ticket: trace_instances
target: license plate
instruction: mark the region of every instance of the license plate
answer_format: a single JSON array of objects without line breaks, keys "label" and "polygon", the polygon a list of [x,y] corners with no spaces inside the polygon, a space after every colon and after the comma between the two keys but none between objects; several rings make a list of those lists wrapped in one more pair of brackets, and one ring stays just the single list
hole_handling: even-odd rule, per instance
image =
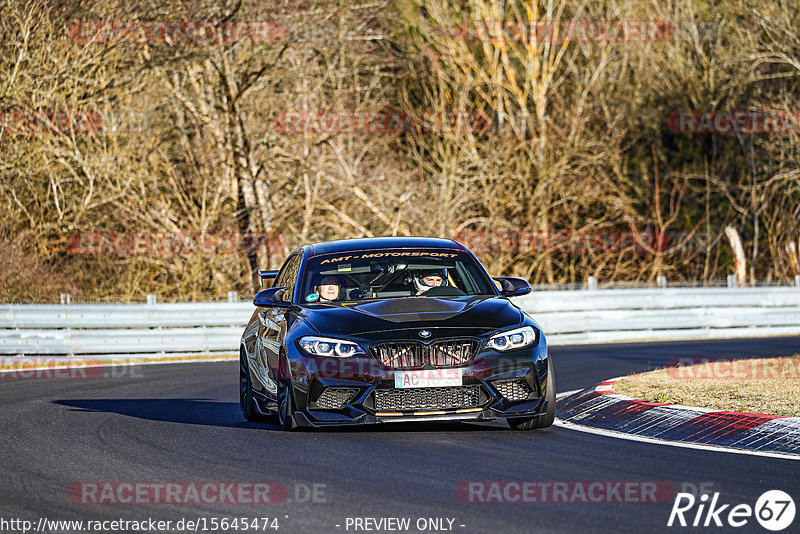
[{"label": "license plate", "polygon": [[463,385],[461,369],[455,368],[451,369],[420,370],[416,371],[396,371],[394,375],[395,381],[395,388],[411,388],[434,387],[457,386]]}]

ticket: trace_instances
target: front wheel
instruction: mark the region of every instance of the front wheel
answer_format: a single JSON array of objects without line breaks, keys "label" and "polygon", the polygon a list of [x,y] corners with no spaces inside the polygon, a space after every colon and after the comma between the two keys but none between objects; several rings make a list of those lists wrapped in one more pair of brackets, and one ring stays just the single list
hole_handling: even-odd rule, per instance
[{"label": "front wheel", "polygon": [[290,380],[282,380],[278,382],[278,420],[279,424],[283,430],[290,431],[296,429],[297,425],[294,418],[294,412],[293,391]]},{"label": "front wheel", "polygon": [[243,417],[248,421],[258,421],[262,419],[255,406],[255,400],[253,396],[252,387],[246,356],[243,351],[240,354],[240,407]]},{"label": "front wheel", "polygon": [[529,418],[520,418],[508,419],[508,422],[512,429],[517,430],[527,430],[539,428],[543,428],[551,426],[555,420],[556,406],[555,378],[551,358],[548,353],[548,369],[546,383],[546,391],[547,411],[543,414]]}]

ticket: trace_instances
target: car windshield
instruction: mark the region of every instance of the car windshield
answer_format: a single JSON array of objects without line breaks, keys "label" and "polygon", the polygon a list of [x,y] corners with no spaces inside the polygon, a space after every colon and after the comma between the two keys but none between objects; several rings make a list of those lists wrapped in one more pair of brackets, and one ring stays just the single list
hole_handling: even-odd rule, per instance
[{"label": "car windshield", "polygon": [[383,249],[314,256],[307,261],[300,296],[301,301],[310,304],[329,303],[389,298],[430,297],[458,297],[480,295],[496,295],[494,288],[482,269],[469,254],[457,250],[443,249]]}]

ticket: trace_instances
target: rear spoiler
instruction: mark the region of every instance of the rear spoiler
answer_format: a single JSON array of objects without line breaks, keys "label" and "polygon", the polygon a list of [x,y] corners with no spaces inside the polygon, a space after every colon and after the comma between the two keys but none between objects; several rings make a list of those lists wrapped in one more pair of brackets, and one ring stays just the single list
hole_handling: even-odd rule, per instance
[{"label": "rear spoiler", "polygon": [[259,282],[261,287],[265,287],[265,280],[275,279],[280,272],[277,270],[264,270],[258,269]]}]

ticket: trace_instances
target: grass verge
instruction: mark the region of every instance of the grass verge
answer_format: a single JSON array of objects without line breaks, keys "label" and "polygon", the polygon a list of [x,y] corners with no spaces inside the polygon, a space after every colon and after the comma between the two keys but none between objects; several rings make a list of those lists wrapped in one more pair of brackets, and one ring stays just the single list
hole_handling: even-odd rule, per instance
[{"label": "grass verge", "polygon": [[738,360],[705,358],[701,359],[695,358],[679,359],[676,365],[627,377],[615,383],[613,387],[615,392],[636,398],[657,402],[671,403],[720,410],[788,416],[800,416],[800,355],[778,358],[755,358]]}]

